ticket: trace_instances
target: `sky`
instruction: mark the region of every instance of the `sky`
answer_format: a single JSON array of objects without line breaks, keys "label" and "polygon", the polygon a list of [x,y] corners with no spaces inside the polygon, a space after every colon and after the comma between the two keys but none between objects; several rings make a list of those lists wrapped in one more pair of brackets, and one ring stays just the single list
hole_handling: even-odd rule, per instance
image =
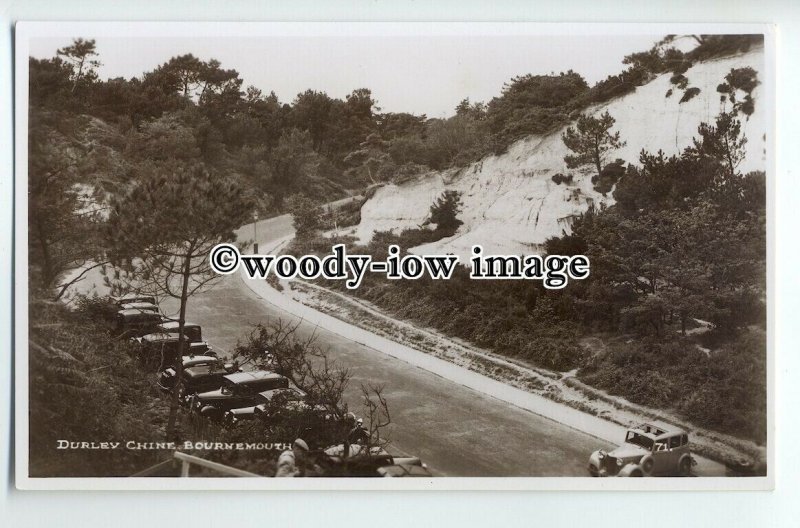
[{"label": "sky", "polygon": [[[101,66],[97,71],[101,79],[139,76],[178,55],[190,53],[204,60],[217,59],[225,69],[236,69],[244,81],[243,86],[253,85],[267,94],[273,90],[282,102],[290,103],[297,94],[308,89],[323,91],[334,97],[342,98],[357,88],[370,88],[383,112],[407,112],[435,117],[451,116],[457,103],[467,97],[472,101],[487,101],[500,94],[504,83],[517,75],[557,73],[571,69],[583,75],[590,85],[623,69],[622,58],[629,53],[648,49],[664,35],[632,35],[584,36],[568,35],[528,36],[519,35],[361,36],[207,37],[96,37],[83,33],[82,38],[95,38]],[[58,49],[70,43],[71,37],[42,37],[29,40],[30,55],[37,58],[53,57]]]}]

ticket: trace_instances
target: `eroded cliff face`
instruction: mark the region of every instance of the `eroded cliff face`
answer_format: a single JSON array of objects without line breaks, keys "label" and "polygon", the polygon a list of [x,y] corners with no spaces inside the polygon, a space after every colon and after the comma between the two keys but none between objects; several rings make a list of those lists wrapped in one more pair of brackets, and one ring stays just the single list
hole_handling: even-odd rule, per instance
[{"label": "eroded cliff face", "polygon": [[[569,232],[571,220],[590,206],[613,203],[611,191],[604,196],[594,190],[591,180],[593,169],[567,170],[563,157],[570,153],[561,140],[562,129],[543,136],[530,136],[513,144],[506,153],[487,157],[463,169],[429,173],[413,181],[382,187],[363,205],[361,222],[355,231],[361,242],[368,241],[374,232],[417,227],[426,221],[431,203],[446,189],[460,191],[464,209],[458,217],[464,222],[455,235],[431,244],[410,248],[413,253],[455,253],[465,261],[473,244],[481,244],[487,253],[502,254],[537,253],[547,238]],[[616,120],[614,128],[628,144],[609,155],[609,162],[619,157],[629,163],[637,163],[642,148],[655,153],[661,149],[668,155],[677,154],[691,144],[701,122],[712,123],[723,108],[717,88],[732,68],[750,67],[757,71],[760,83],[753,93],[755,113],[741,123],[747,139],[747,156],[739,168],[744,173],[755,170],[766,170],[766,109],[763,97],[764,57],[762,48],[755,48],[748,53],[696,64],[685,75],[689,81],[688,87],[700,88],[700,93],[688,101],[679,104],[683,91],[670,84],[670,73],[662,75],[628,95],[591,108],[587,112],[597,116],[607,110]],[[552,182],[552,176],[558,173],[573,174],[573,180],[570,184]],[[669,97],[664,96],[670,88],[674,93]]]}]

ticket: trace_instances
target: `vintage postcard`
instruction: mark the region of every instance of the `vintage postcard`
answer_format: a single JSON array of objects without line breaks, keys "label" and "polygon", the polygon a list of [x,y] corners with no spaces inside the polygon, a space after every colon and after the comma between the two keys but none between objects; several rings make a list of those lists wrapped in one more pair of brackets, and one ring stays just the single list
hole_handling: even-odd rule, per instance
[{"label": "vintage postcard", "polygon": [[22,489],[605,489],[648,490],[771,489],[774,481],[772,215],[774,180],[774,28],[762,25],[578,25],[503,23],[20,23],[16,27],[16,483]]}]

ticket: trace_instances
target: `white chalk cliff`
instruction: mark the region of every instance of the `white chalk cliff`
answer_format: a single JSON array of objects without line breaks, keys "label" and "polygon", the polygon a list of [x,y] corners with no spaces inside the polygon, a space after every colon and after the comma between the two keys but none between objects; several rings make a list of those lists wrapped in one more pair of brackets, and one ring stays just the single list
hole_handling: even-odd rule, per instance
[{"label": "white chalk cliff", "polygon": [[[414,253],[440,254],[449,253],[460,255],[464,263],[473,244],[482,244],[486,253],[503,254],[537,253],[547,238],[569,231],[572,218],[586,210],[592,204],[613,204],[612,192],[604,196],[594,190],[591,181],[594,169],[567,170],[563,157],[570,153],[560,139],[565,127],[547,135],[533,135],[514,143],[505,154],[489,156],[464,168],[430,173],[408,182],[382,187],[364,204],[356,234],[362,242],[368,241],[374,232],[418,227],[428,218],[430,205],[444,190],[453,189],[460,192],[464,208],[458,217],[464,222],[454,236],[412,249]],[[586,113],[597,115],[607,110],[616,120],[613,131],[619,131],[627,145],[609,154],[609,162],[618,157],[630,163],[637,163],[642,148],[654,153],[660,149],[668,155],[679,153],[691,143],[701,122],[713,123],[722,108],[717,87],[732,68],[752,67],[758,73],[759,85],[754,91],[755,113],[741,123],[747,139],[747,156],[739,168],[744,172],[766,169],[766,105],[762,96],[765,81],[763,48],[755,47],[747,53],[696,64],[684,74],[689,80],[689,87],[700,88],[700,93],[687,102],[678,103],[684,92],[669,83],[671,73],[661,75],[627,95],[588,109]],[[551,178],[555,173],[574,174],[572,184],[555,184]],[[673,89],[673,96],[664,97],[668,89]]]}]

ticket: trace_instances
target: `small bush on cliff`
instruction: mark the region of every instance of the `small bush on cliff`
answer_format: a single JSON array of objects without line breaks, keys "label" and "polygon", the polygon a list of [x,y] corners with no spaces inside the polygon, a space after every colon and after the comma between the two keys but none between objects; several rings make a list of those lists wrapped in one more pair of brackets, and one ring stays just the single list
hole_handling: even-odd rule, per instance
[{"label": "small bush on cliff", "polygon": [[611,191],[614,185],[626,173],[625,161],[621,159],[617,159],[603,168],[599,176],[595,176],[591,179],[594,186],[594,190],[604,195]]},{"label": "small bush on cliff", "polygon": [[563,183],[567,184],[571,184],[573,181],[573,174],[565,175],[561,173],[557,173],[552,176],[552,181],[558,185]]},{"label": "small bush on cliff", "polygon": [[688,102],[689,101],[696,96],[700,94],[701,90],[696,87],[692,87],[687,89],[682,97],[679,102],[680,103]]},{"label": "small bush on cliff", "polygon": [[453,234],[463,222],[456,217],[461,211],[461,201],[459,192],[452,190],[447,190],[430,206],[430,223],[436,224],[438,230]]}]

